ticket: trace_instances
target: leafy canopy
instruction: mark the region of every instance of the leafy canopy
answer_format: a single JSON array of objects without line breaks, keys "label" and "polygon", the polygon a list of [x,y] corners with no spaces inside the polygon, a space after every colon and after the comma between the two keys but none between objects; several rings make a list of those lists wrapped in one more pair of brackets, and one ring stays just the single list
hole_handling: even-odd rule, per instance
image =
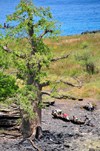
[{"label": "leafy canopy", "polygon": [[[7,66],[13,66],[13,68],[17,69],[17,78],[19,79],[23,79],[24,84],[25,88],[20,91],[19,89],[18,91],[19,95],[17,95],[22,101],[27,99],[30,98],[30,100],[36,96],[31,92],[29,86],[26,86],[29,74],[33,74],[33,77],[35,81],[39,84],[41,83],[41,78],[45,78],[43,77],[46,76],[46,71],[42,71],[41,68],[43,66],[49,67],[49,64],[51,60],[52,54],[49,48],[45,45],[43,41],[43,37],[54,37],[58,35],[59,35],[59,31],[60,27],[57,21],[54,20],[49,7],[45,8],[44,7],[40,7],[38,8],[34,5],[32,0],[21,0],[17,7],[16,5],[15,11],[14,13],[7,16],[7,20],[6,23],[13,24],[13,25],[6,29],[4,29],[5,31],[5,35],[1,35],[2,38],[0,40],[1,46],[5,46],[5,45],[10,49],[6,51],[10,54],[8,59],[4,61],[4,65]],[[11,60],[12,64],[12,65],[7,62],[7,60]],[[4,53],[4,49],[1,49],[2,53]],[[37,90],[35,89],[33,85],[31,89]],[[26,100],[26,106],[28,102]],[[6,52],[6,56],[7,58],[7,54]],[[0,57],[2,57],[1,53]],[[2,27],[1,24],[0,27]],[[3,65],[2,63],[1,66]],[[13,84],[14,86],[14,81]]]}]

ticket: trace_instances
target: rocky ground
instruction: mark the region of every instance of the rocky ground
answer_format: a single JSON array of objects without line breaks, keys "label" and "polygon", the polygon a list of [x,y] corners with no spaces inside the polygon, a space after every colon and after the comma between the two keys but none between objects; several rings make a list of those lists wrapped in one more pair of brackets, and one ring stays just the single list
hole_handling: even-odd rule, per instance
[{"label": "rocky ground", "polygon": [[[78,151],[100,151],[100,101],[98,101],[91,99],[89,100],[85,99],[82,101],[70,101],[72,100],[66,101],[61,100],[55,102],[54,106],[47,107],[44,109],[42,109],[42,119],[43,137],[39,140],[35,140],[34,143],[41,151],[73,151],[71,150]],[[30,140],[25,140],[24,142],[20,143],[22,139],[23,138],[18,138],[14,139],[8,136],[1,135],[0,140],[0,151],[34,151],[38,150],[34,148],[29,141]],[[52,116],[51,113],[53,109],[60,109],[65,113],[67,113],[71,118],[74,114],[75,115],[81,120],[84,120],[86,115],[90,118],[92,123],[93,123],[94,127],[86,125],[79,125],[64,121],[60,120],[62,119],[57,119]],[[89,101],[92,102],[96,102],[94,103],[98,105],[97,106],[95,110],[91,112],[84,109],[80,106],[86,105]]]}]

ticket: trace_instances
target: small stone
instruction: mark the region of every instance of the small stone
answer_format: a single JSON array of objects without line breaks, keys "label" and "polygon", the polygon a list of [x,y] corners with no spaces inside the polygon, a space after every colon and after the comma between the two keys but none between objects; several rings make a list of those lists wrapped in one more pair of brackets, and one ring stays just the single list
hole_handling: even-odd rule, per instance
[{"label": "small stone", "polygon": [[64,143],[64,147],[69,148],[73,145],[72,144],[66,141]]}]

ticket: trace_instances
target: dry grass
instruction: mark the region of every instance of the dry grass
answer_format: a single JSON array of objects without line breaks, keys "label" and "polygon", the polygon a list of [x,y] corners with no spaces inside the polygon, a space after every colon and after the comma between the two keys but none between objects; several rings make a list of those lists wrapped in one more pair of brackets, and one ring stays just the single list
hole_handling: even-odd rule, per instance
[{"label": "dry grass", "polygon": [[[89,97],[96,98],[100,99],[100,75],[100,35],[99,33],[97,34],[80,35],[76,35],[59,37],[57,41],[53,39],[48,38],[44,38],[44,42],[50,49],[55,55],[53,56],[59,56],[70,53],[68,52],[71,52],[71,55],[66,59],[60,60],[56,62],[52,62],[50,65],[50,69],[49,70],[45,67],[42,68],[42,70],[47,72],[47,77],[41,80],[51,80],[51,86],[47,87],[46,87],[43,89],[50,90],[51,90],[54,84],[53,81],[58,80],[62,77],[63,73],[65,76],[65,80],[68,81],[75,83],[77,82],[71,78],[76,75],[78,79],[79,79],[83,82],[83,86],[81,89],[75,88],[70,88],[69,86],[62,84],[64,85],[58,85],[57,88],[60,89],[60,94],[62,91],[63,90],[68,90],[64,92],[64,93],[79,97]],[[95,74],[91,75],[90,74],[86,72],[85,68],[79,65],[76,60],[75,61],[74,55],[76,52],[80,52],[81,53],[87,49],[91,51],[90,52],[94,55],[94,57],[96,64],[96,68],[97,72]],[[26,50],[28,44],[26,39],[25,41],[23,38],[23,44],[21,40],[19,44],[15,48],[15,43],[10,44],[8,45],[12,47],[11,48],[19,49],[22,50],[22,49],[26,44]],[[22,87],[22,81],[19,81],[18,79],[19,86]],[[15,69],[10,69],[7,74],[8,74],[12,71],[15,71]]]},{"label": "dry grass", "polygon": [[[58,41],[50,40],[51,39],[46,39],[45,42],[48,46],[50,46],[51,51],[55,53],[57,57],[58,56],[62,54],[60,53],[67,53],[72,52],[72,53],[69,57],[69,58],[58,61],[50,64],[50,70],[48,70],[48,80],[50,76],[50,78],[53,82],[58,76],[61,77],[63,73],[67,77],[76,75],[79,79],[81,79],[83,83],[83,87],[80,89],[76,88],[72,89],[72,88],[68,90],[70,91],[65,92],[68,94],[72,94],[74,96],[81,97],[85,97],[100,98],[100,85],[99,87],[100,79],[99,81],[100,73],[100,58],[99,60],[100,54],[100,34],[89,34],[87,35],[77,35],[60,37],[59,36]],[[75,59],[73,62],[73,58],[72,55],[76,52],[82,52],[87,49],[91,50],[90,51],[94,56],[96,64],[96,68],[97,72],[95,74],[91,75],[86,72],[84,68],[75,62]],[[68,88],[67,86],[63,85],[62,89]],[[58,86],[58,89],[62,87]],[[47,89],[50,89],[50,87],[47,87]],[[45,68],[42,70],[46,70]],[[85,45],[87,46],[84,46]]]}]

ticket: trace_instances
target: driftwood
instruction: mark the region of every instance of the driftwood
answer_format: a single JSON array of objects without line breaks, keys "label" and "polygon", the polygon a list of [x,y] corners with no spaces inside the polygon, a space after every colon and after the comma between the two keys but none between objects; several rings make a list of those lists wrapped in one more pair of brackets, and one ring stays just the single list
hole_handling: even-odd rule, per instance
[{"label": "driftwood", "polygon": [[56,113],[52,113],[52,116],[53,114],[54,118],[58,118],[64,121],[71,122],[75,124],[85,124],[85,121],[82,121],[78,119],[75,117],[67,119],[67,118],[62,115],[60,115]]}]

